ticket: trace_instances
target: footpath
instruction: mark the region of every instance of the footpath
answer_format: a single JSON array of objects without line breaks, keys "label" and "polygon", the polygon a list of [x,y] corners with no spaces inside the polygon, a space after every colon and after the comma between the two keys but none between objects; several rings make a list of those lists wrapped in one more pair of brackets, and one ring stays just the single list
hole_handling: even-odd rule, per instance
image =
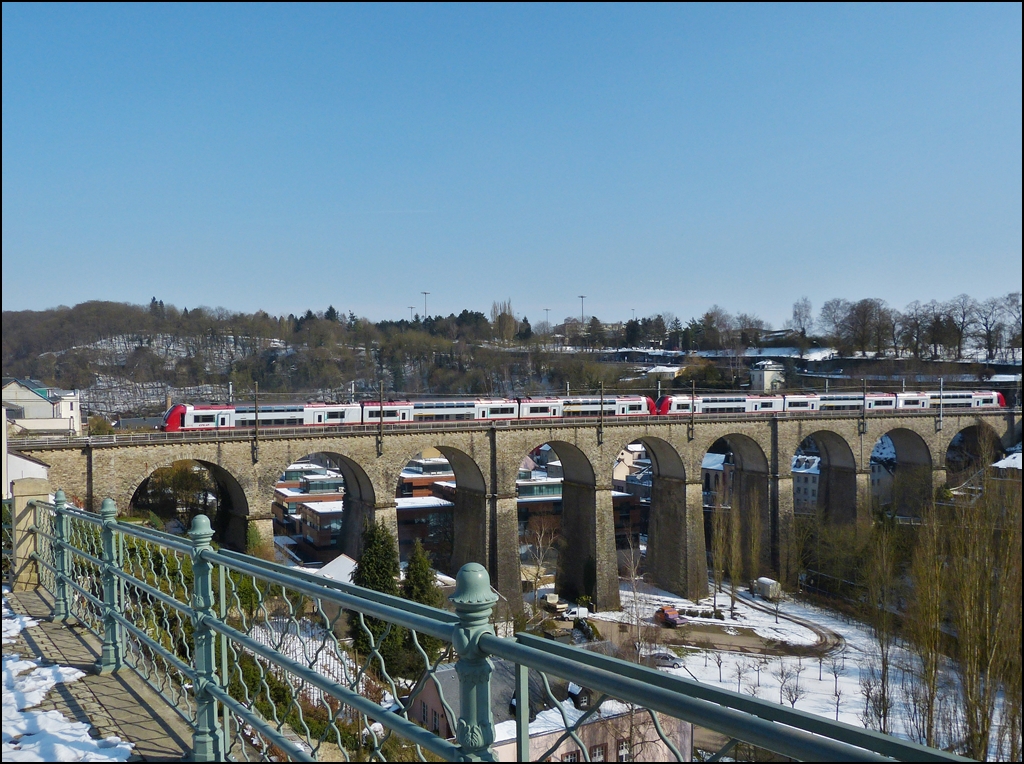
[{"label": "footpath", "polygon": [[100,644],[93,634],[73,620],[67,624],[50,621],[51,602],[42,590],[4,594],[9,608],[14,614],[31,616],[39,621],[37,625],[22,630],[14,642],[3,646],[3,656],[19,654],[24,658],[41,658],[44,664],[66,666],[81,670],[87,675],[69,684],[57,683],[39,705],[31,707],[33,711],[57,710],[70,719],[92,725],[99,737],[117,736],[134,744],[131,761],[180,761],[191,754],[192,730],[171,706],[127,666],[112,674],[98,675],[93,667],[98,660]]}]

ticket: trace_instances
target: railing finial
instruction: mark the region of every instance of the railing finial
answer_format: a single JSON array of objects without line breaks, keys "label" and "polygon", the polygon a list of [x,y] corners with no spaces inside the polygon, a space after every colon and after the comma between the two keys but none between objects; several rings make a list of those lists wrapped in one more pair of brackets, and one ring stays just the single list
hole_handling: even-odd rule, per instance
[{"label": "railing finial", "polygon": [[188,534],[195,544],[198,549],[202,549],[209,548],[214,532],[212,529],[209,518],[203,514],[198,514],[193,519]]},{"label": "railing finial", "polygon": [[66,494],[62,489],[58,489],[55,493],[54,498],[54,502],[55,506],[58,510],[66,508]]},{"label": "railing finial", "polygon": [[117,512],[116,504],[113,499],[108,497],[102,501],[100,512],[101,517],[105,521],[111,521],[116,520]]}]

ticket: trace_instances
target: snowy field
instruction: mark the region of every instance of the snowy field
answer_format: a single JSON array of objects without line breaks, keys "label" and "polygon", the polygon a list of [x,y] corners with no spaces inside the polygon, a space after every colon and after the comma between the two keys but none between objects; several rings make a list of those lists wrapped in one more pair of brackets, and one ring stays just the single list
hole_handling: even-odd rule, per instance
[{"label": "snowy field", "polygon": [[[777,626],[773,606],[742,591],[737,607],[738,620],[729,619],[729,592],[718,594],[718,605],[726,614],[726,620],[687,618],[693,624],[715,624],[727,634],[736,633],[735,625],[751,628],[759,636],[803,648],[820,641],[817,632],[799,622],[812,623],[817,630],[828,635],[833,646],[819,657],[779,656],[729,650],[671,646],[649,646],[646,652],[676,652],[684,661],[682,668],[664,668],[660,670],[860,727],[872,727],[865,690],[877,683],[877,645],[869,626],[826,609],[789,599],[781,603]],[[668,604],[679,609],[698,607],[711,609],[712,597],[694,603],[645,584],[635,597],[628,582],[620,582],[620,596],[623,610],[597,613],[592,617],[605,621],[653,623],[654,610]],[[903,690],[905,675],[917,660],[899,645],[893,649],[891,688],[893,700],[891,731],[899,737],[916,739],[910,728],[913,711]],[[947,664],[941,672],[940,704],[950,707],[957,702],[958,686],[953,667]],[[674,632],[660,629],[656,633],[668,636]]]},{"label": "snowy field", "polygon": [[[735,620],[730,615],[730,598],[727,590],[717,595],[718,608],[725,614],[725,621],[712,618],[686,617],[690,623],[713,625],[727,629],[738,626],[748,628],[761,637],[794,645],[807,646],[816,644],[819,640],[817,633],[811,628],[780,617],[777,625],[774,613],[766,602],[757,599],[752,605],[752,598],[744,591],[738,593]],[[655,611],[660,607],[671,606],[683,610],[690,608],[701,610],[713,610],[715,598],[709,597],[693,603],[669,592],[644,583],[638,583],[636,596],[627,582],[620,582],[620,593],[621,611],[604,611],[593,614],[593,618],[603,621],[635,623],[638,618],[644,623],[652,625]],[[787,602],[780,612],[800,616]]]},{"label": "snowy field", "polygon": [[[2,662],[3,679],[2,702],[2,758],[4,762],[54,761],[71,762],[92,762],[125,761],[131,754],[132,744],[115,737],[96,739],[90,735],[90,725],[70,720],[55,710],[43,712],[29,710],[43,701],[48,692],[58,683],[69,684],[84,676],[83,672],[69,667],[43,664],[39,659],[23,659],[18,655],[4,655]],[[3,599],[3,645],[12,644],[22,630],[35,626],[38,622],[30,618],[13,614]]]}]

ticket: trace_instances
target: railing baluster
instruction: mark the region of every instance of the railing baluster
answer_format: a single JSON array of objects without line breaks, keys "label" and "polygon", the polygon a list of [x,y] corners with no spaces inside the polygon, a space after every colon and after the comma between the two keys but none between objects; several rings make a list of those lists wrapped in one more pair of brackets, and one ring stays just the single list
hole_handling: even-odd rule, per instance
[{"label": "railing baluster", "polygon": [[495,634],[489,621],[493,605],[498,598],[491,589],[488,571],[479,563],[468,563],[461,568],[457,576],[456,592],[450,597],[461,623],[454,633],[453,645],[459,656],[456,669],[459,678],[461,706],[457,735],[465,761],[496,761],[491,747],[495,737],[490,701],[490,680],[492,665],[488,656],[480,650],[479,641],[484,634]]},{"label": "railing baluster", "polygon": [[193,761],[215,761],[221,758],[218,746],[220,736],[216,697],[208,690],[209,684],[220,686],[216,670],[216,637],[207,620],[213,616],[214,603],[211,565],[202,558],[202,552],[210,550],[213,533],[208,517],[200,514],[193,519],[189,534],[194,546],[192,558],[193,579],[192,606],[196,614],[194,626],[194,656],[196,675],[196,726],[193,737]]},{"label": "railing baluster", "polygon": [[529,689],[529,668],[523,664],[515,663],[515,682],[516,686],[515,695],[516,705],[517,761],[530,761],[530,746],[529,723],[530,702]]},{"label": "railing baluster", "polygon": [[121,605],[118,595],[120,588],[118,578],[114,570],[120,566],[115,544],[114,529],[117,512],[115,503],[111,497],[103,500],[100,513],[102,521],[101,540],[101,552],[104,565],[101,575],[103,594],[103,642],[100,661],[96,667],[100,674],[117,671],[122,665],[121,647],[123,643],[121,632],[122,628],[114,614],[120,612]]},{"label": "railing baluster", "polygon": [[68,600],[67,572],[68,554],[65,546],[69,541],[66,516],[64,512],[66,505],[66,496],[62,489],[55,492],[55,501],[54,534],[58,542],[54,546],[54,565],[56,569],[54,612],[53,621],[66,621],[70,614]]}]

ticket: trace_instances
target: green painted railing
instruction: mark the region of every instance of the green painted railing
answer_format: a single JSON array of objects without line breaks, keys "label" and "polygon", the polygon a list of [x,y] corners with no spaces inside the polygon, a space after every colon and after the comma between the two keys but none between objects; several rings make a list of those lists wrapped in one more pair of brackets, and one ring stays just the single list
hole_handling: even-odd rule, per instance
[{"label": "green painted railing", "polygon": [[[458,574],[452,613],[213,547],[209,519],[197,516],[186,539],[117,520],[114,503],[107,499],[98,515],[69,507],[59,491],[54,504],[35,503],[35,552],[40,584],[54,596],[54,619],[77,619],[103,642],[98,672],[134,668],[192,728],[194,760],[279,760],[398,759],[496,760],[491,681],[497,657],[513,667],[515,699],[514,738],[505,742],[505,758],[544,759],[573,750],[584,761],[593,755],[689,760],[691,723],[724,734],[728,740],[719,757],[741,743],[803,760],[963,760],[950,754],[530,635],[499,639],[490,623],[496,598],[484,567],[470,562]],[[456,723],[450,739],[426,728],[428,695]],[[558,689],[570,681],[586,689],[595,700],[576,710]],[[531,708],[546,708],[547,728],[531,737]],[[618,750],[593,745],[596,729],[604,729]]]}]

